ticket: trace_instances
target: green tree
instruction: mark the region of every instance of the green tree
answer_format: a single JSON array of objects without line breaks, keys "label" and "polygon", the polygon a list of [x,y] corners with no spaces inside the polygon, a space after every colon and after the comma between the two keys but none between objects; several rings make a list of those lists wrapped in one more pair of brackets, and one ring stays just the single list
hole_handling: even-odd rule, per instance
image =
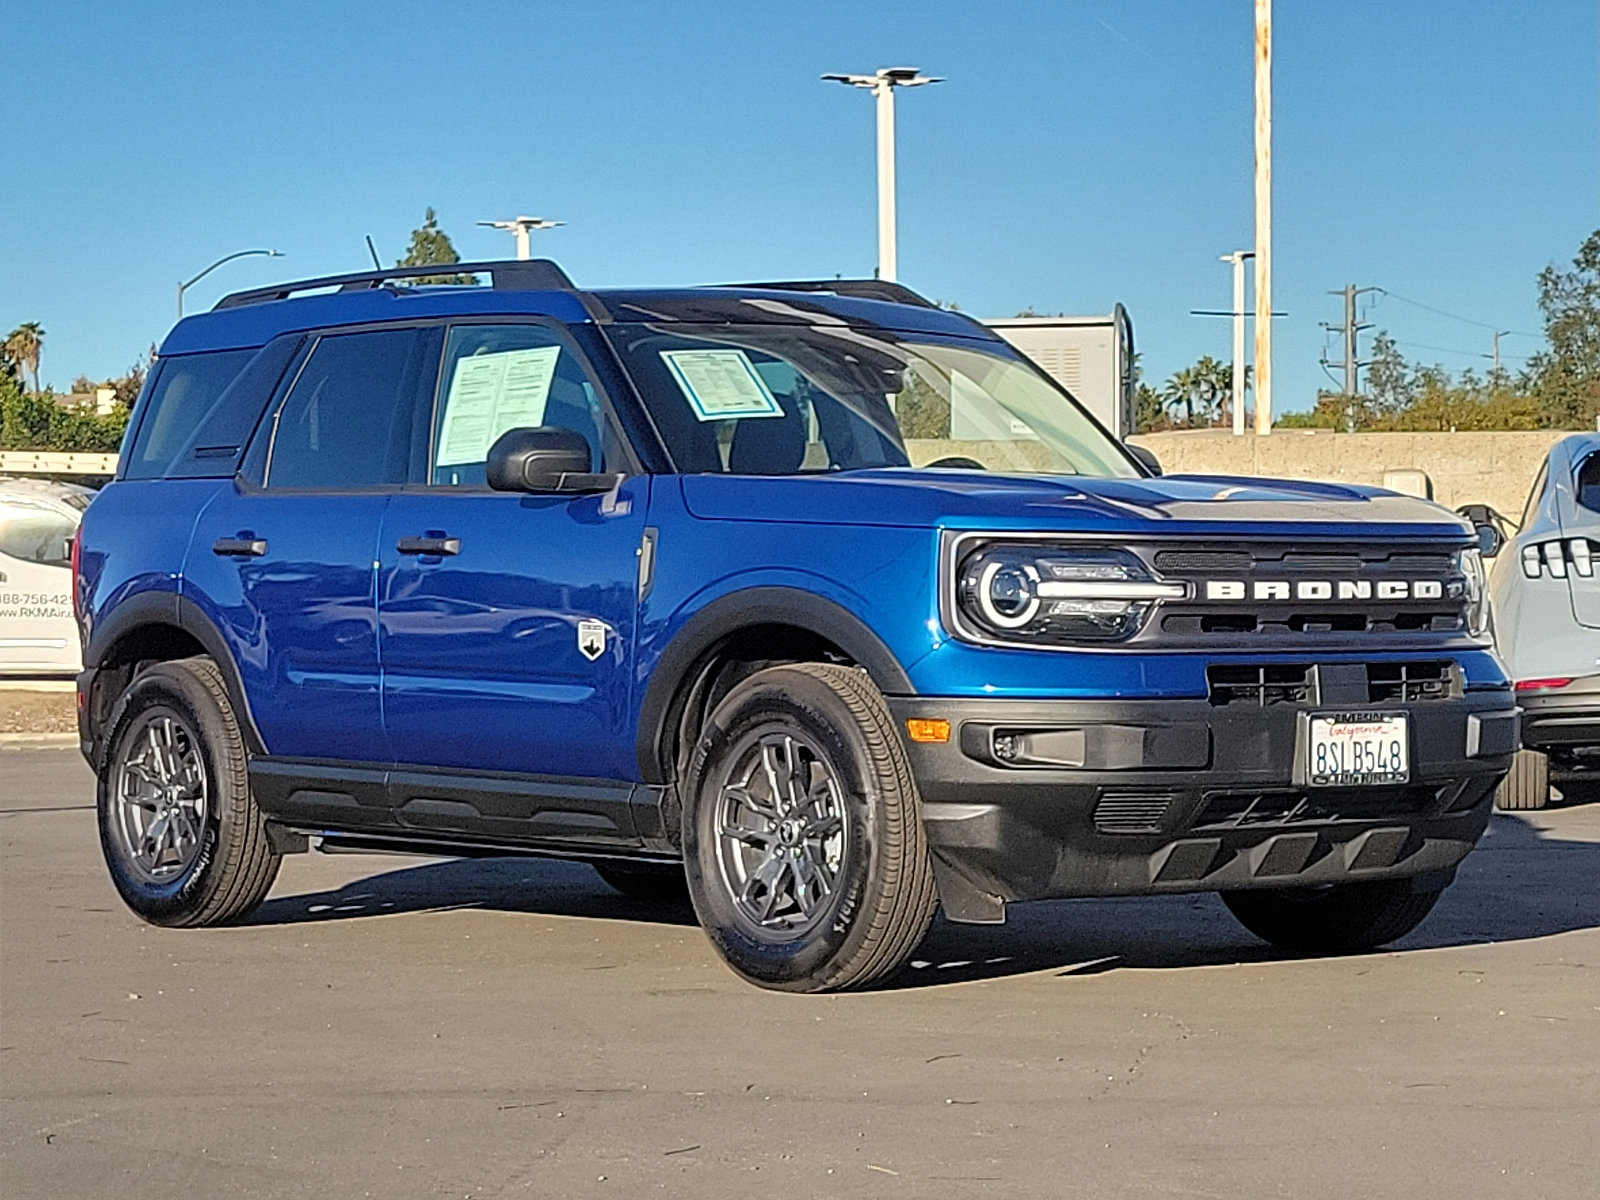
[{"label": "green tree", "polygon": [[[396,263],[403,267],[453,264],[462,261],[448,235],[438,227],[435,210],[428,206],[422,226],[412,231],[411,242],[406,255]],[[465,274],[441,274],[415,278],[414,282],[420,284],[471,284],[476,282],[476,276]]]},{"label": "green tree", "polygon": [[119,447],[128,419],[128,408],[119,402],[107,416],[98,415],[90,408],[63,408],[51,390],[25,393],[13,378],[0,373],[0,450],[42,450],[92,452],[115,452]]},{"label": "green tree", "polygon": [[1163,386],[1159,394],[1161,401],[1173,415],[1174,424],[1179,423],[1178,412],[1182,411],[1181,423],[1188,427],[1216,425],[1224,410],[1224,401],[1232,392],[1232,368],[1206,355],[1191,366],[1174,373]]},{"label": "green tree", "polygon": [[19,326],[8,335],[4,343],[4,354],[19,368],[33,376],[33,392],[40,391],[39,366],[45,332],[38,322],[28,322]]},{"label": "green tree", "polygon": [[1593,427],[1600,412],[1600,229],[1585,238],[1568,272],[1558,271],[1554,265],[1545,268],[1538,277],[1539,302],[1548,349],[1535,354],[1528,363],[1527,384],[1537,400],[1541,414],[1551,427]]}]

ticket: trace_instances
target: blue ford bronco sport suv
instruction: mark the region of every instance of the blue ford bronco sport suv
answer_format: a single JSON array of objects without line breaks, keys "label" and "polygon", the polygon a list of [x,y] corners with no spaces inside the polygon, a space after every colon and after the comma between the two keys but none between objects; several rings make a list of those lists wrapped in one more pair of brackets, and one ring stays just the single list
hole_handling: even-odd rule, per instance
[{"label": "blue ford bronco sport suv", "polygon": [[941,907],[952,921],[1001,922],[1008,900],[1215,891],[1254,933],[1293,952],[1348,952],[1397,939],[1421,922],[1485,827],[1492,793],[1517,746],[1517,708],[1484,633],[1483,580],[1471,529],[1442,508],[1375,489],[1246,479],[1164,478],[1105,433],[1067,393],[985,328],[891,283],[842,281],[667,290],[578,290],[552,262],[456,265],[493,286],[417,285],[430,268],[334,277],[237,294],[172,329],[135,409],[116,477],[89,507],[74,555],[86,668],[79,682],[82,750],[98,775],[99,832],[113,882],[131,909],[156,924],[207,925],[243,917],[267,895],[283,855],[318,845],[459,855],[541,854],[587,861],[623,893],[656,897],[685,887],[717,951],[748,981],[789,991],[865,987],[897,970]]}]

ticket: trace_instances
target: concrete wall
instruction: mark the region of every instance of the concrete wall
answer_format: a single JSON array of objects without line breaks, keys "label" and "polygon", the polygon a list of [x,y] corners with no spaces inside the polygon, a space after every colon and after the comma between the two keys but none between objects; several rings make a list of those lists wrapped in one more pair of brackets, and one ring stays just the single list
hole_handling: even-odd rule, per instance
[{"label": "concrete wall", "polygon": [[1222,429],[1148,434],[1129,439],[1155,452],[1166,473],[1248,475],[1381,485],[1387,470],[1421,469],[1432,479],[1435,500],[1453,509],[1469,502],[1487,503],[1514,521],[1519,517],[1535,475],[1549,447],[1566,435],[1564,431],[1346,434],[1322,430],[1279,430],[1261,439],[1250,433],[1239,438]]}]

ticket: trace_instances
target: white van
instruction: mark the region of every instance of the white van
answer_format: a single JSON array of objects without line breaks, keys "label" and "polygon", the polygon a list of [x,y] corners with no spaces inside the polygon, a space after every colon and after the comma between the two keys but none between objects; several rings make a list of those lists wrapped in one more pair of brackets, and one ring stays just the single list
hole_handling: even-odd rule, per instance
[{"label": "white van", "polygon": [[95,494],[88,489],[64,483],[0,477],[0,678],[24,676],[72,676],[81,670],[81,647],[72,607],[71,544],[82,515]]}]

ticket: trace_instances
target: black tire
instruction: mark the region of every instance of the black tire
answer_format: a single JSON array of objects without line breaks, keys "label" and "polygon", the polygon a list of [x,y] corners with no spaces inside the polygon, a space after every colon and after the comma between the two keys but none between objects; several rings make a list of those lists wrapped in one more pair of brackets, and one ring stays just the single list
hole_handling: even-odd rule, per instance
[{"label": "black tire", "polygon": [[[153,665],[136,676],[118,702],[110,721],[97,786],[98,821],[102,848],[112,881],[124,902],[145,921],[164,926],[209,926],[236,920],[259,906],[270,889],[282,860],[272,846],[249,787],[245,745],[218,668],[210,658],[198,657]],[[162,804],[180,810],[179,794],[197,789],[204,803],[181,808],[182,815],[169,817],[160,837],[152,838]],[[152,782],[151,764],[188,764],[172,774],[189,782],[167,786]],[[126,791],[146,788],[163,798],[135,805],[122,799]],[[170,837],[174,844],[166,853],[142,857],[133,844],[149,847]],[[138,827],[150,813],[158,813],[143,830]],[[185,856],[178,841],[194,847]]]},{"label": "black tire", "polygon": [[[813,992],[867,987],[900,968],[926,933],[936,907],[936,894],[915,784],[888,708],[868,677],[854,668],[828,664],[797,664],[764,669],[741,682],[720,702],[705,724],[686,773],[683,837],[688,886],[700,923],[728,965],[751,983],[780,991]],[[805,803],[794,802],[803,787]]]},{"label": "black tire", "polygon": [[1550,800],[1549,757],[1538,751],[1524,748],[1517,751],[1510,770],[1495,792],[1495,807],[1507,811],[1525,811],[1543,809]]},{"label": "black tire", "polygon": [[1237,920],[1253,934],[1282,949],[1299,954],[1336,955],[1362,952],[1393,942],[1416,928],[1433,908],[1443,890],[1416,891],[1408,878],[1300,889],[1266,889],[1222,893],[1222,899]]},{"label": "black tire", "polygon": [[682,867],[648,864],[596,863],[591,864],[603,881],[618,892],[633,899],[648,902],[683,902],[688,900],[687,882]]}]

